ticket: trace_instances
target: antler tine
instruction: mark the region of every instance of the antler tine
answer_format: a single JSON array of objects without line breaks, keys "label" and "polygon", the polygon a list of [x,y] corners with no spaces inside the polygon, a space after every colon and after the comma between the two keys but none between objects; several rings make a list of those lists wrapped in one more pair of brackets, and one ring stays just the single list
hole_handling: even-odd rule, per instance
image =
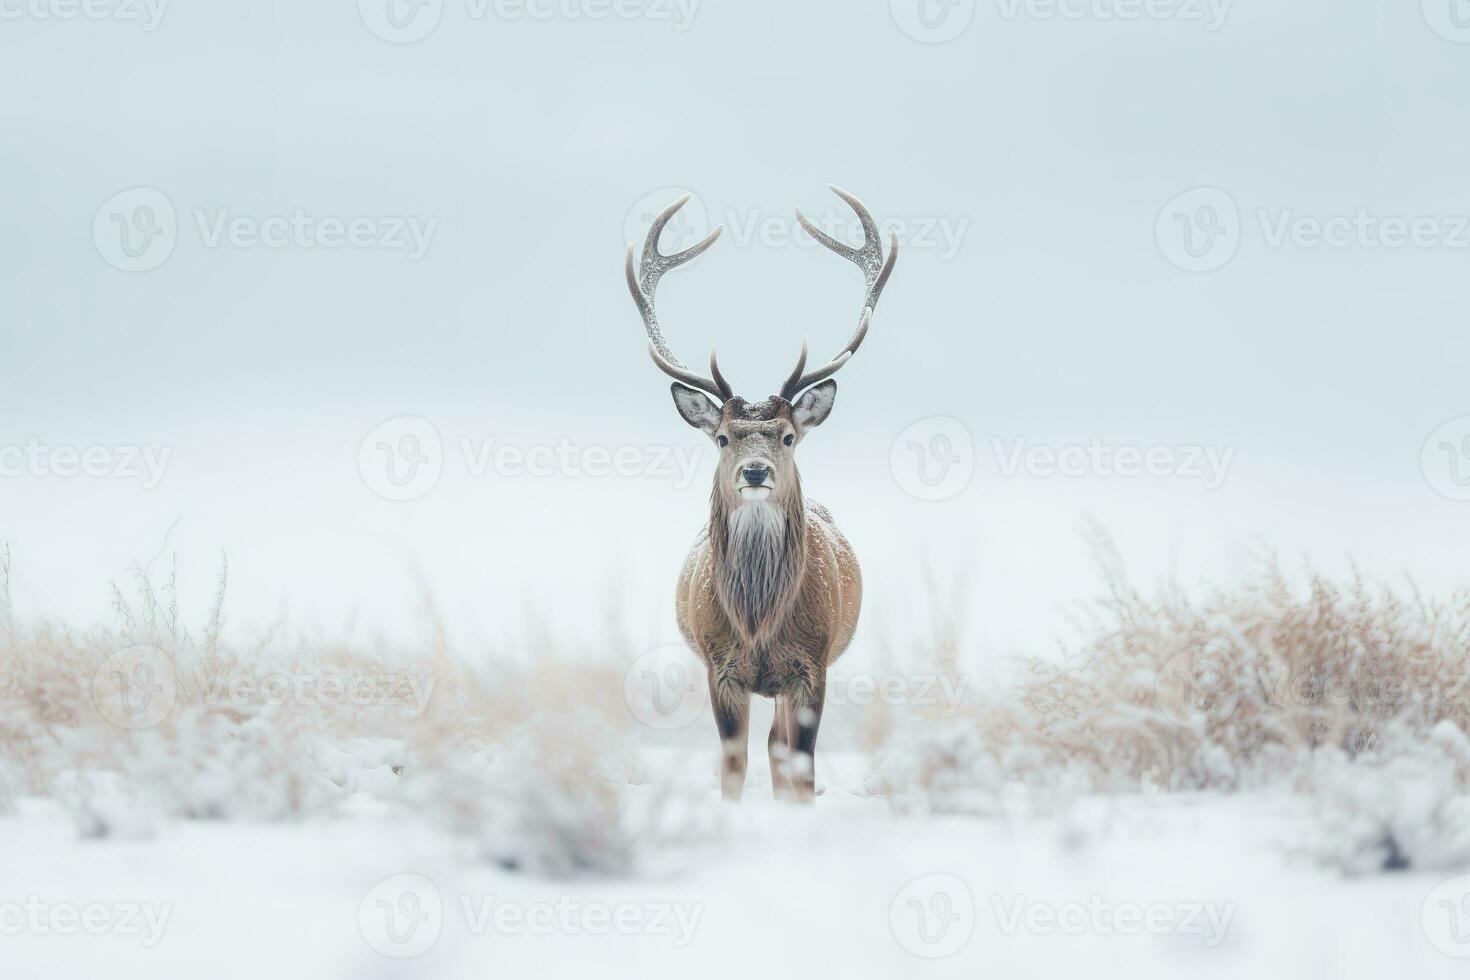
[{"label": "antler tine", "polygon": [[867,209],[854,195],[834,185],[829,185],[830,189],[856,212],[864,232],[865,248],[871,245],[881,245],[881,240],[876,223]]},{"label": "antler tine", "polygon": [[834,374],[851,359],[867,334],[871,311],[870,307],[864,313],[857,330],[847,346],[834,358],[825,365],[811,372],[801,374],[806,358],[806,345],[804,340],[801,356],[798,361],[798,366],[783,386],[780,396],[790,402],[805,389],[825,380]]},{"label": "antler tine", "polygon": [[865,241],[861,247],[855,248],[842,243],[815,226],[797,209],[796,216],[802,227],[825,247],[857,265],[864,274],[866,292],[858,326],[849,341],[833,360],[813,372],[802,374],[806,358],[806,343],[797,367],[782,388],[781,397],[791,400],[805,388],[824,380],[837,372],[854,354],[866,336],[872,314],[895,265],[898,249],[897,233],[891,234],[888,254],[885,260],[880,231],[870,212],[856,197],[834,185],[830,188],[854,210],[863,229]]},{"label": "antler tine", "polygon": [[797,218],[802,227],[825,247],[854,263],[863,271],[867,288],[863,309],[876,308],[878,299],[893,269],[898,249],[896,232],[891,234],[889,253],[885,261],[880,231],[870,212],[858,198],[832,184],[831,189],[854,210],[864,231],[864,244],[857,249],[842,243],[815,226],[797,209]]},{"label": "antler tine", "polygon": [[723,400],[727,400],[734,396],[733,389],[721,373],[717,361],[716,350],[712,346],[710,356],[710,364],[711,378],[719,390],[719,396]]},{"label": "antler tine", "polygon": [[827,248],[852,261],[858,261],[860,250],[851,247],[827,234],[807,219],[798,206],[795,210],[797,221],[810,235]]},{"label": "antler tine", "polygon": [[656,216],[651,225],[636,272],[634,264],[634,245],[628,246],[625,262],[625,276],[631,294],[644,322],[652,358],[659,368],[677,380],[724,400],[733,396],[730,387],[719,374],[712,355],[712,378],[706,378],[691,371],[675,356],[663,335],[656,314],[654,298],[658,282],[665,273],[696,258],[713,245],[723,232],[723,226],[719,226],[707,237],[693,246],[671,255],[665,255],[658,250],[659,238],[666,225],[691,197],[686,193]]},{"label": "antler tine", "polygon": [[649,341],[649,353],[656,366],[669,376],[680,382],[723,400],[727,399],[731,396],[715,381],[703,377],[683,366],[672,362],[663,357],[652,340]]},{"label": "antler tine", "polygon": [[648,267],[640,270],[641,286],[651,295],[662,274],[697,257],[709,248],[721,235],[724,226],[719,226],[701,242],[672,255],[664,255],[657,249],[661,234],[667,224],[693,195],[686,193],[661,212],[653,221],[645,241],[642,263]]},{"label": "antler tine", "polygon": [[789,398],[788,392],[793,392],[801,377],[808,357],[808,349],[807,338],[803,337],[802,345],[796,366],[783,384],[781,390],[781,396]]}]

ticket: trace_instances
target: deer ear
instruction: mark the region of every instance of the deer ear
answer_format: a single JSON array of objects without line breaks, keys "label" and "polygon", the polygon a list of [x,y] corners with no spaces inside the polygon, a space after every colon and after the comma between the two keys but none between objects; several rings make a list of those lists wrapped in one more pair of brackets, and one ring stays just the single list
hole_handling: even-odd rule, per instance
[{"label": "deer ear", "polygon": [[679,413],[688,424],[703,431],[706,435],[713,439],[720,422],[721,413],[719,407],[708,397],[699,391],[676,382],[670,386],[674,402]]},{"label": "deer ear", "polygon": [[792,422],[800,435],[808,430],[819,426],[827,419],[834,405],[837,386],[835,380],[828,380],[808,390],[799,397],[792,407]]}]

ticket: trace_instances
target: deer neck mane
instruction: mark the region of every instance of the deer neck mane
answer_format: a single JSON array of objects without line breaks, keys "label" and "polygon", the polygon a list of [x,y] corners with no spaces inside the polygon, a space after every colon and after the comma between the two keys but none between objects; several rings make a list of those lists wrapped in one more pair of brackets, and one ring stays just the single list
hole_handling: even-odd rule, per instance
[{"label": "deer neck mane", "polygon": [[784,499],[733,507],[717,492],[713,497],[710,530],[715,570],[715,592],[724,612],[742,640],[753,647],[770,642],[788,618],[798,596],[806,564],[806,515],[799,482],[794,481]]}]

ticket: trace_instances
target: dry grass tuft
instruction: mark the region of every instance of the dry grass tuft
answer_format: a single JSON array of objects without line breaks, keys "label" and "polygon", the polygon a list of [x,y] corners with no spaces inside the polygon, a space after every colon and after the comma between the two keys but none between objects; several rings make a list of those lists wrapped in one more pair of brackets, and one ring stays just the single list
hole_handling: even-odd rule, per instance
[{"label": "dry grass tuft", "polygon": [[368,650],[272,638],[238,649],[222,641],[228,568],[224,564],[202,629],[194,633],[183,624],[172,570],[157,584],[144,566],[135,569],[130,594],[114,587],[115,627],[81,634],[48,623],[24,630],[10,616],[8,559],[0,563],[0,809],[11,808],[20,795],[61,800],[85,837],[148,836],[167,818],[289,820],[331,811],[354,794],[364,794],[449,825],[483,842],[486,855],[508,866],[559,875],[623,872],[631,868],[641,843],[600,765],[628,723],[617,662],[578,658],[534,636],[516,654],[496,649],[474,659],[452,652],[431,606],[426,603],[427,638],[416,650]]},{"label": "dry grass tuft", "polygon": [[[1433,731],[1470,731],[1466,685],[1470,666],[1470,591],[1461,590],[1444,602],[1369,584],[1356,574],[1344,583],[1311,574],[1302,588],[1293,587],[1274,557],[1263,558],[1258,573],[1241,588],[1216,591],[1196,602],[1174,587],[1148,598],[1132,586],[1109,536],[1094,528],[1090,541],[1106,587],[1103,597],[1078,617],[1086,640],[1062,659],[1033,661],[1014,691],[968,707],[962,718],[919,727],[884,764],[873,788],[915,798],[938,809],[987,810],[1005,785],[1069,786],[1079,791],[1237,790],[1297,776],[1327,749],[1347,763],[1381,758],[1389,744],[1423,743]],[[1435,764],[1441,777],[1463,788],[1467,771],[1444,756]]]}]

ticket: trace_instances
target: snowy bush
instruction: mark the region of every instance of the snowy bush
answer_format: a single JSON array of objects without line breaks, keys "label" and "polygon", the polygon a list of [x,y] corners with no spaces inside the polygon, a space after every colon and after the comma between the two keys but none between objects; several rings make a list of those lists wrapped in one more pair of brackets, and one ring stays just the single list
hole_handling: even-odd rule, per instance
[{"label": "snowy bush", "polygon": [[412,658],[368,653],[326,645],[267,643],[242,651],[220,642],[225,583],[223,572],[205,628],[196,636],[180,624],[173,578],[159,588],[139,569],[132,599],[115,592],[116,628],[79,635],[49,626],[20,630],[0,608],[0,813],[22,795],[50,796],[62,803],[84,837],[148,837],[165,818],[213,820],[287,820],[329,813],[351,794],[364,792],[449,825],[476,842],[485,858],[541,874],[624,873],[633,867],[649,823],[628,812],[597,763],[619,744],[620,670],[578,662],[553,649],[536,649],[533,657],[488,657],[478,669],[447,650],[440,631]]},{"label": "snowy bush", "polygon": [[647,825],[641,815],[630,812],[621,789],[597,770],[597,743],[584,732],[571,739],[536,731],[534,726],[479,751],[451,752],[431,761],[405,782],[405,792],[420,810],[473,844],[478,856],[506,868],[551,877],[620,876],[638,872]]},{"label": "snowy bush", "polygon": [[[985,812],[1005,785],[1084,784],[1090,791],[1233,790],[1281,782],[1326,756],[1369,768],[1385,757],[1390,732],[1398,745],[1443,742],[1450,732],[1470,731],[1470,592],[1461,590],[1445,603],[1368,586],[1360,577],[1341,584],[1313,574],[1302,589],[1293,588],[1275,560],[1263,560],[1259,574],[1240,588],[1216,591],[1198,603],[1174,587],[1148,599],[1132,588],[1110,539],[1095,530],[1093,543],[1106,585],[1105,597],[1079,617],[1086,639],[1063,659],[1036,659],[1016,686],[984,703],[971,703],[959,719],[915,725],[897,736],[873,781],[873,791],[920,799],[929,808]],[[1464,765],[1436,768],[1435,785],[1465,786]]]},{"label": "snowy bush", "polygon": [[1470,859],[1470,793],[1465,792],[1470,770],[1470,739],[1450,720],[1441,721],[1426,738],[1404,725],[1390,726],[1374,746],[1354,758],[1336,747],[1320,751],[1301,775],[1302,789],[1312,799],[1314,819],[1310,835],[1300,849],[1324,864],[1354,874],[1391,870],[1446,870],[1462,868]]},{"label": "snowy bush", "polygon": [[[4,577],[0,577],[0,815],[26,794],[59,800],[86,838],[148,837],[167,819],[286,821],[331,813],[354,793],[437,823],[468,840],[480,857],[507,868],[556,877],[659,871],[660,861],[715,837],[720,821],[708,800],[691,801],[669,788],[630,797],[623,793],[632,752],[625,750],[627,719],[618,660],[584,661],[535,634],[517,651],[492,651],[481,659],[453,653],[437,627],[414,656],[276,639],[239,650],[221,641],[226,580],[223,571],[204,627],[197,635],[182,627],[173,577],[158,586],[139,568],[131,598],[115,589],[116,627],[81,635],[48,625],[22,630],[11,621]],[[134,720],[117,709],[139,669],[144,685],[158,688],[157,711]]]}]

